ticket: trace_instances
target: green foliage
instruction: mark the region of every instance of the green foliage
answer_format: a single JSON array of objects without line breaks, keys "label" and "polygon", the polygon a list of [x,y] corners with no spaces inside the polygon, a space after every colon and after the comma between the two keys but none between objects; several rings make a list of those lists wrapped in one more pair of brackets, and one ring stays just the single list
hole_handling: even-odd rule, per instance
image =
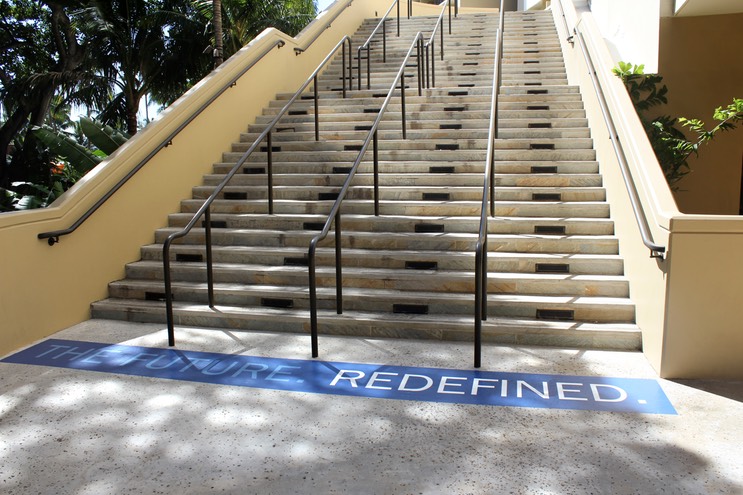
[{"label": "green foliage", "polygon": [[[661,85],[663,77],[656,74],[644,74],[644,65],[635,65],[621,61],[613,70],[614,74],[622,79],[638,114],[668,183],[674,190],[678,189],[677,183],[692,171],[688,163],[691,154],[698,156],[700,145],[711,141],[718,132],[734,129],[743,118],[743,99],[736,98],[726,107],[718,107],[712,117],[719,123],[708,131],[704,122],[698,119],[676,118],[665,115],[649,119],[646,114],[650,108],[667,103],[667,85]],[[683,131],[678,128],[677,123],[692,133],[692,140],[687,139]]]},{"label": "green foliage", "polygon": [[121,132],[107,125],[100,124],[89,118],[85,117],[80,117],[80,126],[83,133],[90,141],[94,145],[100,150],[107,155],[111,154],[128,140],[129,135]]},{"label": "green foliage", "polygon": [[53,130],[47,127],[37,127],[32,130],[39,141],[49,148],[59,157],[68,163],[74,164],[74,168],[83,174],[93,168],[101,161],[101,157],[96,155],[90,150],[79,144],[75,140],[64,134]]}]

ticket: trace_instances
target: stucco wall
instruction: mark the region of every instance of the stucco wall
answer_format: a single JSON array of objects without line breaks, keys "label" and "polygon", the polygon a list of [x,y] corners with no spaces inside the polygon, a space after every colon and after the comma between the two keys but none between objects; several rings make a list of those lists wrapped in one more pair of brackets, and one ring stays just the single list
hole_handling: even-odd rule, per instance
[{"label": "stucco wall", "polygon": [[[669,103],[662,109],[663,113],[677,117],[698,118],[706,122],[711,129],[713,123],[712,114],[715,108],[729,104],[734,97],[743,98],[743,14],[676,18],[662,18],[660,26],[660,52],[659,71],[669,89]],[[739,127],[735,131],[718,135],[712,142],[702,148],[698,158],[692,158],[690,163],[694,172],[678,183],[680,190],[675,193],[679,209],[685,213],[726,214],[738,214],[740,205],[741,171],[743,156],[743,128]]]}]

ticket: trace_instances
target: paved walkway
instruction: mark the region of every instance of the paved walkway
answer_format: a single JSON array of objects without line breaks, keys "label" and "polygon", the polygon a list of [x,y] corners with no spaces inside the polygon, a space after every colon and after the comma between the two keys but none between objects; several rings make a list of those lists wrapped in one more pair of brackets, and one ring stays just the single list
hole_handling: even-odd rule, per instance
[{"label": "paved walkway", "polygon": [[[17,495],[42,494],[324,494],[743,494],[743,382],[676,382],[657,380],[679,414],[667,415],[453,404],[324,395],[219,385],[0,362],[0,492]],[[509,372],[640,378],[656,378],[642,354],[518,347],[485,346],[482,370]],[[327,361],[470,369],[472,349],[470,344],[331,337],[320,337],[321,357]],[[309,360],[308,337],[289,334],[250,333],[204,329],[178,329],[178,349]],[[168,341],[162,325],[136,324],[92,320],[56,334],[55,338],[165,348]]]}]

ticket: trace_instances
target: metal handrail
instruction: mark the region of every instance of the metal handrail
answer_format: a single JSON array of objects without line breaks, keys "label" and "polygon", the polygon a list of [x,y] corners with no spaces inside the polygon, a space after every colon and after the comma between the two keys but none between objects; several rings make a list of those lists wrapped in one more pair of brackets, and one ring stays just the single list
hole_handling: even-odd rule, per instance
[{"label": "metal handrail", "polygon": [[[381,26],[383,33],[383,63],[386,63],[386,25],[387,17],[395,6],[397,6],[397,37],[400,37],[400,0],[393,0],[392,4],[389,7],[365,42],[357,50],[358,85],[358,89],[361,90],[361,54],[362,50],[366,49],[367,71],[367,89],[370,89],[370,74],[371,70],[370,63],[370,48],[371,42]],[[410,0],[408,0],[408,5],[410,5]]]},{"label": "metal handrail", "polygon": [[495,217],[494,164],[494,149],[495,141],[498,137],[498,97],[502,81],[501,70],[501,65],[503,53],[504,5],[504,0],[501,0],[499,26],[496,42],[495,58],[491,100],[490,123],[484,178],[479,233],[476,245],[475,260],[475,307],[474,330],[474,367],[479,368],[481,364],[482,322],[487,319],[487,272],[488,202],[490,198],[490,215]]},{"label": "metal handrail", "polygon": [[244,68],[228,82],[223,85],[216,93],[198,108],[145,157],[70,226],[64,229],[40,233],[36,235],[38,239],[47,239],[50,246],[56,244],[61,236],[71,234],[78,228],[155,156],[162,149],[172,144],[173,139],[228,89],[236,85],[237,81],[275,47],[282,48],[286,41],[278,40],[265,48],[257,58]]},{"label": "metal handrail", "polygon": [[[448,0],[442,2],[443,6],[429,39],[424,45],[425,57],[426,88],[435,87],[435,56],[429,56],[429,46],[431,54],[435,53],[435,39],[436,33],[443,23],[443,17],[448,4],[449,19],[448,31],[450,36],[452,33],[452,0]],[[442,27],[440,30],[440,57],[443,62],[444,59],[444,31]],[[429,58],[430,60],[430,74],[429,71]],[[455,12],[455,17],[458,15]]]},{"label": "metal handrail", "polygon": [[182,230],[170,234],[163,245],[163,257],[164,279],[169,346],[175,345],[174,330],[172,286],[170,270],[170,248],[173,241],[186,235],[190,232],[200,218],[204,215],[205,240],[207,273],[208,295],[210,308],[214,308],[214,290],[211,249],[211,229],[210,206],[232,178],[264,140],[266,140],[267,164],[268,214],[273,214],[272,148],[271,132],[291,106],[311,83],[314,82],[315,128],[315,139],[319,141],[318,98],[318,89],[317,78],[319,73],[332,58],[338,50],[342,48],[343,66],[342,70],[343,88],[343,97],[346,97],[346,44],[348,44],[348,51],[349,87],[352,83],[351,40],[349,36],[344,36],[284,106],[232,168]]},{"label": "metal handrail", "polygon": [[[398,84],[400,85],[402,131],[403,139],[406,139],[405,98],[405,72],[407,63],[416,48],[419,68],[422,60],[422,47],[423,37],[422,33],[418,32],[411,45],[392,84],[375,120],[344,183],[332,208],[321,232],[312,239],[308,251],[310,311],[312,357],[318,357],[317,289],[316,272],[316,251],[318,243],[326,238],[334,221],[335,223],[335,252],[336,274],[336,310],[338,314],[342,314],[343,308],[342,294],[341,237],[341,206],[344,199],[361,162],[371,143],[373,147],[374,203],[374,215],[379,217],[379,182],[378,159],[378,127],[392,98]],[[418,94],[422,96],[422,83],[419,71],[418,84]]]},{"label": "metal handrail", "polygon": [[573,32],[577,38],[595,91],[598,99],[603,118],[605,122],[614,151],[616,155],[633,210],[643,243],[650,251],[650,258],[664,259],[666,247],[654,242],[645,213],[638,195],[636,186],[628,165],[613,119],[609,110],[603,90],[597,76],[596,70],[582,34],[576,25]]},{"label": "metal handrail", "polygon": [[[299,55],[305,51],[319,38],[323,31],[318,31],[304,47],[294,47],[295,55]],[[325,29],[330,28],[332,24],[339,16],[342,12],[352,4],[353,0],[348,0],[346,5],[341,9],[335,12],[334,16],[330,19],[327,22]]]}]

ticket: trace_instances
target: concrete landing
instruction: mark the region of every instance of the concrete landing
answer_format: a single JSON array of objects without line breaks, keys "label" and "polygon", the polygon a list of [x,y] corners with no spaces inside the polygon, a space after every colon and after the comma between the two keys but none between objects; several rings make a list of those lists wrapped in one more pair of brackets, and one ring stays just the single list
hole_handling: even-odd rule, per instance
[{"label": "concrete landing", "polygon": [[[669,415],[469,405],[324,395],[187,382],[0,362],[0,493],[17,494],[296,494],[454,494],[713,493],[728,494],[743,493],[743,465],[739,451],[743,438],[743,382],[676,381],[657,380],[679,414]],[[483,371],[655,379],[654,372],[640,353],[485,345]],[[321,359],[329,361],[463,369],[471,369],[472,349],[469,343],[369,339],[320,336]],[[298,335],[178,328],[178,349],[291,359],[309,359],[309,337]],[[93,320],[55,334],[53,338],[167,348],[164,326]]]}]

